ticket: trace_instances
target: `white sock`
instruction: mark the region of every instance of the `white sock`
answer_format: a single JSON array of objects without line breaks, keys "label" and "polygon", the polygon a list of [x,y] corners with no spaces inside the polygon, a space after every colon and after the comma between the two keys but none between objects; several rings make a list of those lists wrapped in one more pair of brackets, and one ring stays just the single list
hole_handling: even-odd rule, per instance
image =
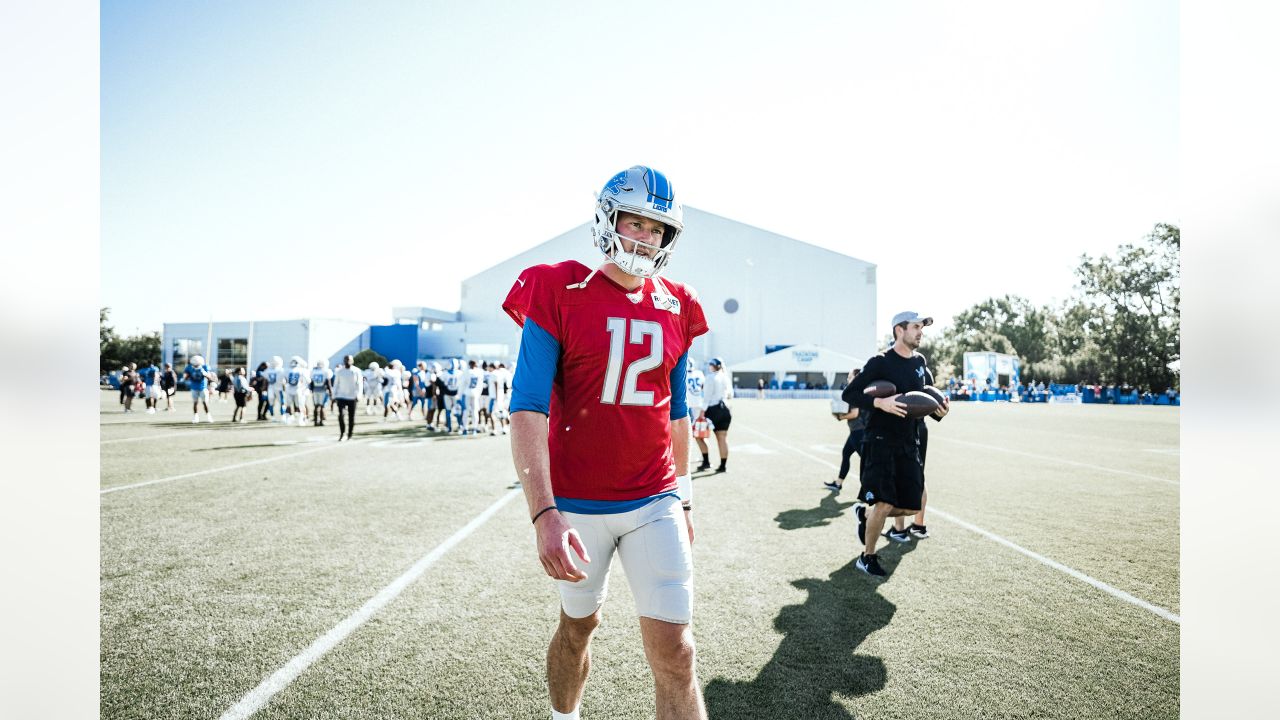
[{"label": "white sock", "polygon": [[552,720],[580,720],[579,713],[579,708],[576,708],[569,713],[559,713],[553,707],[552,712]]}]

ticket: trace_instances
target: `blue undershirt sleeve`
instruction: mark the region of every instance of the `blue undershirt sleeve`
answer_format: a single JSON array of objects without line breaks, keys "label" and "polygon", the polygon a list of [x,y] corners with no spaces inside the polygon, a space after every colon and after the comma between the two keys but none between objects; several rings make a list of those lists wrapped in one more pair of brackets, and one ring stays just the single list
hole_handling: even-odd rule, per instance
[{"label": "blue undershirt sleeve", "polygon": [[512,391],[509,409],[511,413],[531,410],[548,416],[551,391],[556,374],[560,355],[560,344],[547,332],[530,319],[526,318],[523,327],[516,370],[512,383]]},{"label": "blue undershirt sleeve", "polygon": [[688,416],[687,397],[687,382],[688,350],[680,358],[670,374],[670,384],[672,393],[670,407],[670,420],[676,420]]}]

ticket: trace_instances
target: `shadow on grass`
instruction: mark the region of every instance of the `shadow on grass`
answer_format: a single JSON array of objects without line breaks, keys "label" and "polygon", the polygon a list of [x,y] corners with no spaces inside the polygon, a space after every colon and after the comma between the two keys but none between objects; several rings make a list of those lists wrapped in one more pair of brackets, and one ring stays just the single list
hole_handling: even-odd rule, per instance
[{"label": "shadow on grass", "polygon": [[826,526],[839,517],[850,507],[854,505],[854,501],[842,503],[838,501],[836,493],[830,493],[821,500],[818,507],[807,509],[795,509],[782,511],[774,518],[781,529],[786,530]]},{"label": "shadow on grass", "polygon": [[711,720],[737,720],[741,718],[853,719],[848,710],[834,701],[834,695],[859,696],[884,688],[887,674],[881,658],[857,654],[858,647],[872,633],[888,625],[897,608],[877,592],[879,583],[891,580],[900,559],[915,548],[914,543],[881,550],[878,557],[889,576],[881,581],[858,571],[852,560],[825,579],[807,578],[791,582],[793,586],[808,591],[808,599],[803,604],[785,606],[774,621],[774,627],[785,635],[774,655],[753,681],[744,682],[713,679],[706,687],[704,695]]}]

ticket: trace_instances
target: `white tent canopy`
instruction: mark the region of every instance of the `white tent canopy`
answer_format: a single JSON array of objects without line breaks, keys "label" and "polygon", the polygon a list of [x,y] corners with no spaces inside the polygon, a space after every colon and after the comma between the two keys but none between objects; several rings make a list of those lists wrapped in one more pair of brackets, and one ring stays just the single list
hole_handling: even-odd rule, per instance
[{"label": "white tent canopy", "polygon": [[829,387],[834,387],[836,376],[864,366],[865,360],[846,355],[812,344],[802,344],[781,349],[756,358],[738,363],[727,368],[730,372],[771,373],[781,382],[788,373],[823,373]]}]

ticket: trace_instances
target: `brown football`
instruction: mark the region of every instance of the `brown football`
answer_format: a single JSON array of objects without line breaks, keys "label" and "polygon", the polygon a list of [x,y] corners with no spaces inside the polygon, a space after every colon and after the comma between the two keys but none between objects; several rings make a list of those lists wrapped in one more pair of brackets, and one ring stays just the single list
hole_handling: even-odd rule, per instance
[{"label": "brown football", "polygon": [[941,405],[946,401],[946,397],[942,391],[933,386],[925,385],[922,391],[930,395]]},{"label": "brown football", "polygon": [[895,401],[907,406],[907,416],[913,418],[922,418],[938,410],[939,404],[930,394],[920,391],[913,391],[899,395]]},{"label": "brown football", "polygon": [[896,386],[892,383],[886,380],[877,380],[868,384],[864,389],[864,394],[869,395],[875,398],[881,398],[893,396],[898,392]]}]

